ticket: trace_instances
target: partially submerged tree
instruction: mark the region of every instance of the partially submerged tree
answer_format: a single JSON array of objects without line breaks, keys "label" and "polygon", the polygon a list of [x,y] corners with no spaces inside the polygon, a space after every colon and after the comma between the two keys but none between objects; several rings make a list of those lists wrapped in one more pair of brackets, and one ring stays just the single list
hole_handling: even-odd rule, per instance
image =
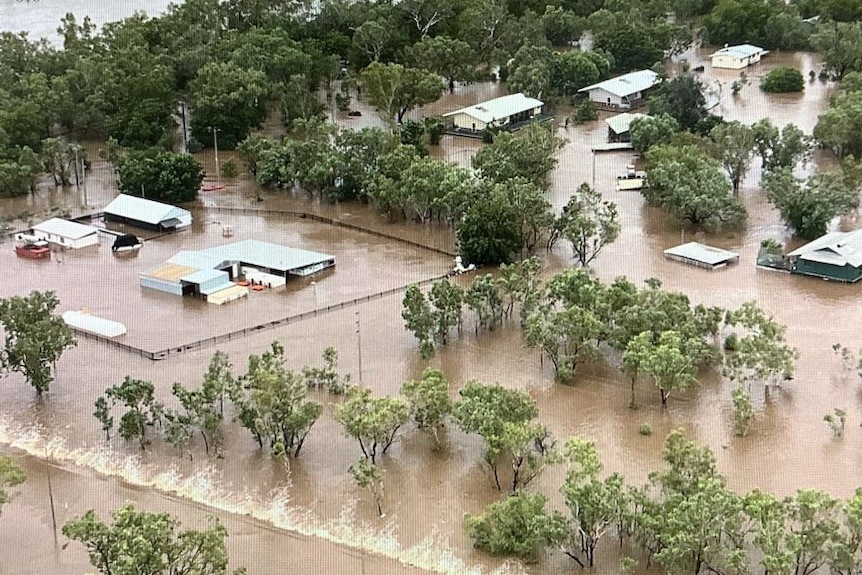
[{"label": "partially submerged tree", "polygon": [[726,324],[739,330],[737,350],[727,356],[725,374],[733,380],[742,383],[759,382],[766,386],[777,385],[784,380],[792,378],[799,352],[787,343],[785,337],[786,327],[778,323],[752,300],[744,303],[740,308],[727,314]]},{"label": "partially submerged tree", "polygon": [[23,483],[26,479],[26,475],[23,470],[12,461],[12,459],[6,456],[0,456],[0,513],[2,513],[2,506],[10,502],[12,497],[9,490]]},{"label": "partially submerged tree", "polygon": [[408,421],[409,411],[407,406],[401,399],[389,397],[374,397],[370,389],[359,386],[353,386],[347,392],[345,402],[336,408],[335,419],[342,424],[347,435],[358,441],[364,457],[370,460],[372,464],[376,463],[378,456],[384,455],[394,442],[397,432]]},{"label": "partially submerged tree", "polygon": [[[651,332],[642,332],[630,342],[626,350],[626,354],[637,357],[638,371],[651,377],[659,390],[662,404],[665,405],[671,393],[677,391],[684,391],[696,383],[696,366],[695,359],[688,354],[679,333],[674,331],[664,331],[659,335],[658,340],[654,341]],[[632,363],[632,359],[624,359],[624,363]]]},{"label": "partially submerged tree", "polygon": [[739,121],[720,123],[712,129],[709,134],[710,139],[716,144],[717,158],[721,163],[731,183],[733,193],[737,194],[742,181],[750,168],[754,155],[756,143],[755,132],[750,128]]},{"label": "partially submerged tree", "polygon": [[681,147],[665,145],[652,148],[646,155],[648,180],[643,194],[648,203],[667,211],[683,221],[710,229],[739,226],[747,216],[744,206],[733,195],[717,161],[704,155],[697,147],[689,145]]},{"label": "partially submerged tree", "polygon": [[55,311],[60,302],[52,291],[42,292],[34,291],[28,296],[14,296],[0,300],[0,323],[3,327],[4,335],[4,346],[0,353],[0,369],[21,374],[40,396],[47,391],[53,381],[56,364],[65,350],[76,344],[72,331]]},{"label": "partially submerged tree", "polygon": [[285,368],[284,347],[277,342],[273,342],[268,350],[259,356],[253,354],[249,357],[247,373],[241,377],[241,389],[234,401],[239,422],[251,432],[260,447],[267,447],[273,456],[289,456],[298,457],[306,436],[322,412],[324,406],[312,401],[306,401],[307,386],[304,378]]},{"label": "partially submerged tree", "polygon": [[762,186],[768,199],[780,212],[785,223],[793,228],[794,232],[803,239],[812,240],[826,233],[829,225],[833,219],[859,206],[858,190],[851,177],[840,171],[819,172],[806,181],[795,178],[790,168],[780,168],[767,173],[763,178]]},{"label": "partially submerged tree", "polygon": [[436,101],[442,94],[445,87],[439,76],[427,70],[415,68],[406,68],[400,64],[373,62],[362,71],[362,81],[369,103],[377,109],[383,119],[391,125],[402,122],[406,113],[412,109]]},{"label": "partially submerged tree", "polygon": [[114,419],[111,415],[112,410],[118,403],[126,409],[119,419],[118,434],[125,440],[137,439],[142,450],[151,444],[151,440],[148,430],[163,424],[165,409],[163,403],[157,400],[154,393],[155,389],[151,382],[135,379],[127,375],[122,383],[113,385],[105,390],[105,395],[98,398],[95,403],[96,410],[93,415],[100,421],[108,439],[114,424]]},{"label": "partially submerged tree", "polygon": [[350,375],[341,376],[337,371],[338,353],[336,349],[330,346],[324,349],[323,354],[323,368],[318,368],[304,367],[302,373],[308,387],[315,389],[323,389],[334,394],[342,394],[346,392],[350,385]]},{"label": "partially submerged tree", "polygon": [[565,529],[565,520],[558,512],[550,513],[544,509],[548,499],[542,494],[529,494],[521,492],[489,506],[480,515],[468,515],[465,522],[467,532],[474,541],[474,546],[487,551],[493,555],[513,556],[529,562],[537,561],[539,553],[548,546],[556,543],[562,539]]},{"label": "partially submerged tree", "polygon": [[787,124],[781,129],[773,125],[769,119],[765,118],[753,124],[752,129],[754,133],[755,148],[762,161],[763,170],[767,172],[786,167],[792,170],[799,162],[807,160],[812,148],[812,142],[810,137],[805,135],[803,131],[793,124]]},{"label": "partially submerged tree", "polygon": [[417,285],[412,285],[407,288],[402,304],[402,317],[405,322],[405,328],[413,333],[420,345],[420,351],[424,360],[433,357],[435,348],[433,339],[434,321],[432,309],[425,296]]},{"label": "partially submerged tree", "polygon": [[602,193],[582,183],[563,209],[554,226],[554,234],[564,238],[571,243],[574,256],[582,266],[588,266],[605,245],[613,242],[618,236],[621,230],[616,203],[603,200]]},{"label": "partially submerged tree", "polygon": [[435,442],[439,445],[438,429],[444,425],[446,419],[452,411],[452,403],[449,397],[449,384],[440,370],[426,369],[423,374],[421,379],[408,381],[402,385],[401,392],[407,401],[411,418],[419,429],[430,433],[434,436]]},{"label": "partially submerged tree", "polygon": [[384,513],[382,505],[384,494],[384,487],[382,473],[378,466],[366,457],[361,457],[356,464],[349,467],[349,471],[360,488],[367,489],[371,492],[374,498],[379,517],[383,517]]},{"label": "partially submerged tree", "polygon": [[[213,518],[211,527],[205,530],[179,530],[180,522],[167,513],[137,512],[131,504],[126,504],[114,514],[112,523],[106,524],[91,510],[63,525],[62,530],[63,535],[84,545],[88,552],[91,565],[103,575],[133,574],[150,575],[227,575],[229,562],[225,542],[228,531]],[[231,574],[240,575],[245,574],[245,569],[237,569]]]}]

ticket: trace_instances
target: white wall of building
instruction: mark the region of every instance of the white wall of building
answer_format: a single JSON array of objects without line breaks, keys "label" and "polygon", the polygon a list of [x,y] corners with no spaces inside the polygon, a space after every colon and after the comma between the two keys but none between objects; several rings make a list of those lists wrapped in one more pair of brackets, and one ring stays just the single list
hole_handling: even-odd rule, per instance
[{"label": "white wall of building", "polygon": [[67,248],[74,249],[78,249],[98,244],[99,240],[97,232],[79,239],[74,239],[42,231],[34,230],[32,235],[39,239]]}]

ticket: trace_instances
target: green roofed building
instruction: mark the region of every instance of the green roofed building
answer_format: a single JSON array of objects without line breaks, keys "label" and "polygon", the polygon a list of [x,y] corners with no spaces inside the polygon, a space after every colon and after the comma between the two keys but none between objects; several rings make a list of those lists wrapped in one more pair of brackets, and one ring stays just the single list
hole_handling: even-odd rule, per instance
[{"label": "green roofed building", "polygon": [[851,232],[835,232],[829,233],[787,254],[792,273],[851,283],[862,279],[862,229]]}]

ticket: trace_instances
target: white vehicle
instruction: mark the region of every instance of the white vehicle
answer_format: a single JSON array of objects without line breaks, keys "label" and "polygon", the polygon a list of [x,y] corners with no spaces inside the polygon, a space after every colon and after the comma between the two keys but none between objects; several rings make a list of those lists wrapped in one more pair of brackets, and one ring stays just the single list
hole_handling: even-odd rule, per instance
[{"label": "white vehicle", "polygon": [[615,187],[616,191],[641,190],[644,186],[646,179],[646,172],[637,170],[633,165],[628,165],[624,175],[617,176],[616,185]]}]

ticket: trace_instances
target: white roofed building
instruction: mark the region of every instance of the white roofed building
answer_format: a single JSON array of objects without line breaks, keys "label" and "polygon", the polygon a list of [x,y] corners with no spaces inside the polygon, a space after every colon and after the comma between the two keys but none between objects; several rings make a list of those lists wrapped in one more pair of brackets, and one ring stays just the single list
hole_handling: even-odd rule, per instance
[{"label": "white roofed building", "polygon": [[608,142],[631,142],[630,128],[631,124],[635,119],[647,117],[645,114],[637,113],[623,113],[612,116],[606,120],[608,127]]},{"label": "white roofed building", "polygon": [[581,93],[587,93],[590,100],[605,109],[628,109],[640,105],[645,99],[648,94],[649,90],[660,83],[660,79],[657,73],[651,70],[640,70],[588,86],[577,91]]},{"label": "white roofed building", "polygon": [[862,229],[850,232],[835,232],[829,233],[787,254],[788,259],[791,265],[791,272],[799,274],[852,283],[862,279]]},{"label": "white roofed building", "polygon": [[734,69],[741,69],[756,63],[760,62],[761,58],[769,52],[760,47],[749,44],[741,44],[743,45],[727,46],[715,52],[710,56],[713,68]]},{"label": "white roofed building", "polygon": [[529,120],[540,114],[544,105],[542,101],[518,93],[493,99],[485,102],[444,114],[443,117],[449,119],[456,129],[479,132],[489,127],[497,127],[510,125]]},{"label": "white roofed building", "polygon": [[103,213],[106,222],[115,222],[153,231],[164,231],[180,229],[192,225],[192,215],[190,211],[175,206],[124,194],[120,194],[104,208]]},{"label": "white roofed building", "polygon": [[97,228],[79,223],[58,218],[53,218],[32,227],[31,234],[35,238],[67,248],[78,249],[94,245],[98,245],[99,241]]}]

